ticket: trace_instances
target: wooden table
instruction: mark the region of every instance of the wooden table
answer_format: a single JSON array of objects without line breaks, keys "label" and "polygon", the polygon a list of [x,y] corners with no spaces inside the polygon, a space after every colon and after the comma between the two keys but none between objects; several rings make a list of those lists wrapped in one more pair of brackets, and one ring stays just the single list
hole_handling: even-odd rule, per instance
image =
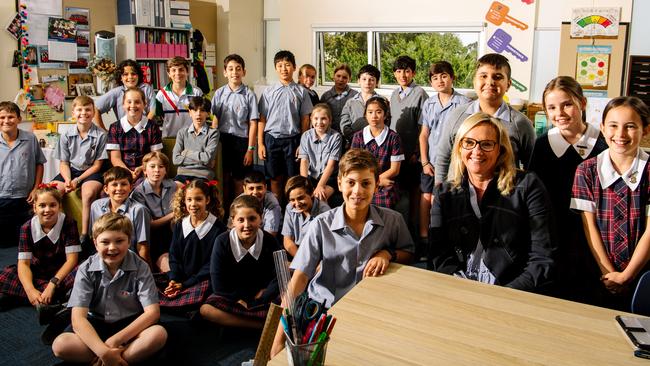
[{"label": "wooden table", "polygon": [[[333,307],[329,312],[338,318],[327,349],[326,365],[558,365],[650,365],[649,361],[634,357],[632,348],[616,324],[614,318],[619,312],[611,310],[457,278],[407,266],[392,265],[383,277],[365,279]],[[287,359],[284,351],[271,360],[270,365],[287,365]]]}]

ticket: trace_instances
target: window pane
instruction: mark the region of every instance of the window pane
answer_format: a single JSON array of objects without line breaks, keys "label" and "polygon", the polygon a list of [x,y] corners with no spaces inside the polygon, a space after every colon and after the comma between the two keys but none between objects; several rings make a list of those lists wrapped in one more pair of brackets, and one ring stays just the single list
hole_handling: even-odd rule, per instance
[{"label": "window pane", "polygon": [[428,71],[431,64],[441,60],[445,60],[451,63],[456,74],[455,87],[460,88],[472,88],[472,80],[475,63],[477,59],[477,50],[479,38],[479,32],[446,32],[409,33],[404,32],[400,33],[379,33],[379,43],[381,59],[381,68],[382,73],[381,84],[397,84],[391,69],[395,58],[401,55],[408,55],[416,60],[416,83],[422,86],[429,86]]},{"label": "window pane", "polygon": [[321,65],[319,74],[321,78],[321,84],[324,82],[333,82],[333,72],[336,67],[342,63],[347,63],[350,67],[353,74],[351,78],[352,82],[356,80],[356,73],[362,66],[368,63],[368,45],[366,32],[323,32],[323,50],[319,50],[324,58],[324,65]]}]

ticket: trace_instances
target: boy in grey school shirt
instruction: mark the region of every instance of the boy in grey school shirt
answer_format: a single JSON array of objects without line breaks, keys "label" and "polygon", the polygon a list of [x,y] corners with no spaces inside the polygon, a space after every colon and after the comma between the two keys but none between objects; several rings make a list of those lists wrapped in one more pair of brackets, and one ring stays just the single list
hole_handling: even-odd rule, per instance
[{"label": "boy in grey school shirt", "polygon": [[527,168],[533,150],[535,139],[535,132],[531,121],[523,114],[515,110],[502,99],[511,84],[511,69],[507,59],[499,54],[492,53],[482,56],[478,61],[474,79],[474,89],[478,96],[478,100],[458,107],[449,113],[439,140],[435,163],[435,184],[442,183],[447,177],[452,149],[456,133],[459,127],[466,118],[477,112],[487,113],[497,118],[504,124],[508,131],[516,161],[514,162],[517,168]]},{"label": "boy in grey school shirt", "polygon": [[220,135],[217,129],[209,128],[206,122],[210,109],[210,102],[206,99],[202,97],[191,97],[188,108],[192,123],[188,128],[182,128],[178,131],[172,155],[173,164],[177,166],[177,176],[173,179],[181,184],[189,180],[200,178],[208,180],[213,179],[215,175],[214,171],[216,154]]},{"label": "boy in grey school shirt", "polygon": [[93,226],[93,236],[97,253],[86,260],[79,267],[68,305],[71,310],[72,326],[54,340],[52,349],[55,356],[66,361],[109,365],[116,364],[139,363],[154,354],[164,346],[167,338],[167,331],[161,326],[156,324],[160,317],[157,290],[152,274],[147,264],[134,253],[128,250],[132,226],[128,218],[116,213],[108,213],[100,218]]}]

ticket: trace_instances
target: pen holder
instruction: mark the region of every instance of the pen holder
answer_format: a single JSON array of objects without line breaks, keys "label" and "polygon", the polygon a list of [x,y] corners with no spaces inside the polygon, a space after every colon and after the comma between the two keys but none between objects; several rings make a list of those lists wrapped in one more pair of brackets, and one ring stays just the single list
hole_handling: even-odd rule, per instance
[{"label": "pen holder", "polygon": [[322,342],[315,342],[304,344],[295,345],[288,336],[286,342],[286,352],[289,366],[320,366],[324,365],[329,337]]}]

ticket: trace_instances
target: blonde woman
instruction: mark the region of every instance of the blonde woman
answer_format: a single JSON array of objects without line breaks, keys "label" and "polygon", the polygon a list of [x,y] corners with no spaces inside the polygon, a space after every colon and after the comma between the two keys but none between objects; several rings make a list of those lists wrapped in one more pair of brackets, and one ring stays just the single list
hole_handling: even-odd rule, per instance
[{"label": "blonde woman", "polygon": [[506,129],[499,120],[484,113],[476,113],[467,118],[459,127],[452,150],[448,181],[435,188],[430,234],[429,267],[433,270],[482,282],[535,292],[541,291],[552,281],[553,254],[557,246],[548,195],[543,185],[534,173],[526,173],[516,169],[510,140]]}]

